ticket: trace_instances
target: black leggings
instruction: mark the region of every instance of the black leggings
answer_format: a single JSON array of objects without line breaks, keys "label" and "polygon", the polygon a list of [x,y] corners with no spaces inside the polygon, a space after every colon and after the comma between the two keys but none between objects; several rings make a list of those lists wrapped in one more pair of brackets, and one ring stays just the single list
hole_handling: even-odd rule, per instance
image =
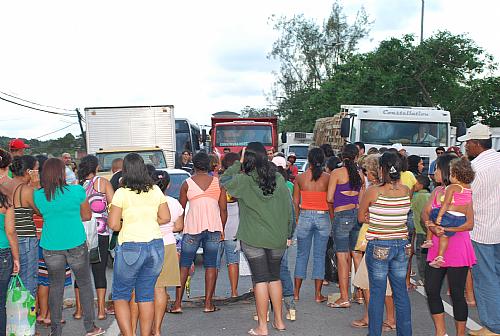
[{"label": "black leggings", "polygon": [[468,307],[464,295],[466,280],[469,269],[467,266],[463,267],[433,268],[427,264],[425,271],[425,288],[429,308],[432,315],[444,313],[444,309],[441,297],[441,287],[446,274],[447,275],[453,307],[453,313],[456,321],[466,321],[468,316]]},{"label": "black leggings", "polygon": [[[96,289],[107,288],[106,270],[108,258],[109,242],[110,236],[98,235],[98,240],[99,252],[101,261],[98,263],[92,263],[91,265],[94,282]],[[74,286],[75,288],[79,288],[75,279]]]}]

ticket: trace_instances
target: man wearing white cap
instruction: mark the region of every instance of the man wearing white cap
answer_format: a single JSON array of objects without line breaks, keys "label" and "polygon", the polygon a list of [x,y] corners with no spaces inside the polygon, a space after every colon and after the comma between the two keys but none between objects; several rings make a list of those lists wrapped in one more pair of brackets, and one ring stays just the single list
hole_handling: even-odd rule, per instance
[{"label": "man wearing white cap", "polygon": [[467,154],[472,159],[472,166],[476,174],[474,180],[471,185],[473,198],[474,218],[474,227],[471,233],[471,237],[476,255],[477,263],[473,268],[474,288],[480,320],[484,327],[476,331],[470,331],[469,335],[500,335],[500,209],[500,154],[492,149],[491,133],[488,126],[478,123],[468,129],[466,135],[459,137],[457,141],[466,141],[465,147]]}]

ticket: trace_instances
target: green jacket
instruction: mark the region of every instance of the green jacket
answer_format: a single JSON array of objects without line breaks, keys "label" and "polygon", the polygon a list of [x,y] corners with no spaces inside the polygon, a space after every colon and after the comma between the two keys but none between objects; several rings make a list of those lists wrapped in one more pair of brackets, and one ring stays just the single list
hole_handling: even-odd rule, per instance
[{"label": "green jacket", "polygon": [[426,230],[425,226],[421,221],[421,217],[422,211],[430,196],[430,193],[424,189],[414,193],[411,203],[411,207],[413,212],[413,218],[415,226],[416,232],[418,234],[425,234]]},{"label": "green jacket", "polygon": [[228,168],[220,178],[220,182],[230,195],[238,199],[240,221],[237,233],[236,238],[252,246],[256,247],[272,249],[285,249],[287,239],[291,237],[293,225],[293,214],[290,195],[285,181],[281,174],[276,173],[276,188],[272,195],[264,195],[256,182],[257,178],[256,171],[249,174],[241,173],[241,163],[237,160],[232,166]]}]

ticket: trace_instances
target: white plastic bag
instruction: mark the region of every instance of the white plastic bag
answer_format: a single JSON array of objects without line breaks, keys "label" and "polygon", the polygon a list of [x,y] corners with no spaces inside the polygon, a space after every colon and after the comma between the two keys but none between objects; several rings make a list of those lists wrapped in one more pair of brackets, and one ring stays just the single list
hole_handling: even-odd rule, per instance
[{"label": "white plastic bag", "polygon": [[90,221],[84,221],[83,223],[85,230],[87,239],[87,246],[89,251],[98,247],[98,240],[97,225],[96,220],[93,215]]},{"label": "white plastic bag", "polygon": [[6,303],[7,326],[6,330],[6,334],[10,336],[30,336],[35,335],[35,324],[36,320],[35,303],[35,299],[23,284],[19,275],[14,275],[11,279],[7,292]]}]

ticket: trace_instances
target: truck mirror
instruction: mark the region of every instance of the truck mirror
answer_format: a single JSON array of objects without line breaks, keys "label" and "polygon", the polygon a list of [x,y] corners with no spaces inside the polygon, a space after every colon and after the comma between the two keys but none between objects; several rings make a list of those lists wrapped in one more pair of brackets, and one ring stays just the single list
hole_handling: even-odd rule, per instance
[{"label": "truck mirror", "polygon": [[287,141],[287,134],[284,130],[281,134],[281,141],[282,143],[286,143]]},{"label": "truck mirror", "polygon": [[202,132],[202,143],[205,147],[207,140],[207,133],[205,129],[203,129]]},{"label": "truck mirror", "polygon": [[351,121],[349,117],[343,117],[341,121],[340,134],[342,138],[348,138],[350,134],[350,131]]},{"label": "truck mirror", "polygon": [[467,130],[466,125],[466,123],[462,121],[461,121],[457,123],[456,138],[460,137],[466,134]]}]

